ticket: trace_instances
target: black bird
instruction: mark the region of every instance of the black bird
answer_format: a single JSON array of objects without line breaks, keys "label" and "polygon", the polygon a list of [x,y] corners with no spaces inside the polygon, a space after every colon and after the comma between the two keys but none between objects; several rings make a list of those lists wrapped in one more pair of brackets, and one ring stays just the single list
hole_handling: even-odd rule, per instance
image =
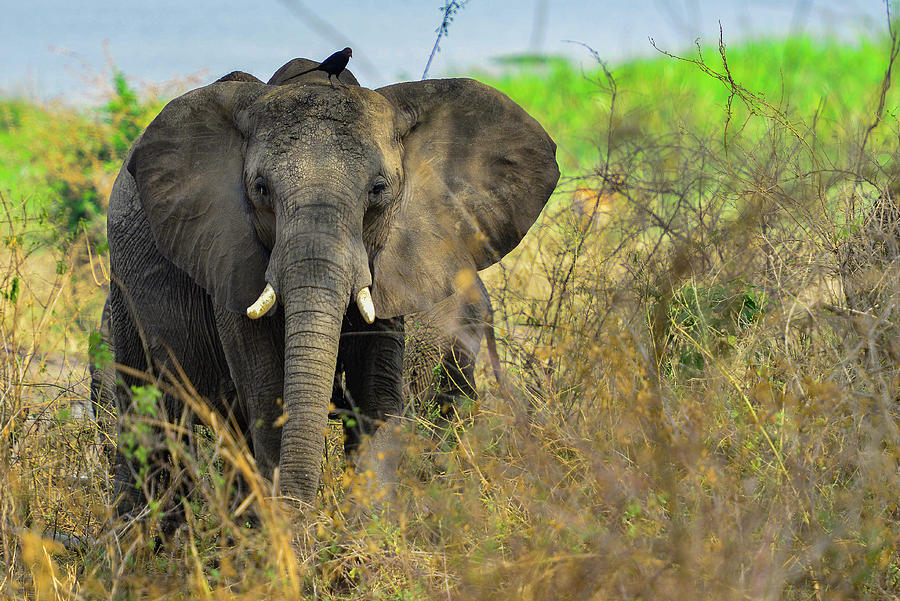
[{"label": "black bird", "polygon": [[345,69],[352,55],[352,49],[346,46],[343,50],[336,52],[328,57],[316,67],[309,69],[298,74],[297,76],[316,71],[322,71],[328,73],[329,83],[333,86],[331,80],[332,76],[339,76]]}]

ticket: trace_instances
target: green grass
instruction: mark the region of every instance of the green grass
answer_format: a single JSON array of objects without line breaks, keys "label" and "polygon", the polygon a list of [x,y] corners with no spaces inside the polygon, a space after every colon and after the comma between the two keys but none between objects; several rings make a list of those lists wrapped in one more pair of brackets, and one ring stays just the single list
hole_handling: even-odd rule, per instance
[{"label": "green grass", "polygon": [[113,77],[114,94],[103,106],[86,109],[77,109],[60,105],[41,106],[14,99],[0,101],[0,191],[26,199],[26,205],[30,215],[44,214],[57,222],[65,221],[69,231],[78,232],[78,222],[85,219],[101,237],[98,224],[103,221],[106,203],[112,182],[131,143],[163,105],[155,98],[140,100],[120,72]]},{"label": "green grass", "polygon": [[[783,40],[761,40],[726,47],[729,69],[735,81],[787,116],[790,121],[811,123],[815,116],[820,136],[840,138],[869,126],[886,67],[889,47],[886,41],[864,40],[853,46],[832,39],[820,40],[802,37]],[[609,115],[608,82],[600,69],[581,71],[565,61],[555,61],[537,70],[513,70],[500,77],[479,77],[503,91],[533,114],[556,140],[564,172],[571,174],[591,169],[600,158],[599,150],[605,148]],[[724,131],[730,89],[689,63],[661,56],[609,66],[618,87],[616,125],[638,127],[649,132],[666,133],[683,126],[700,135]],[[737,96],[732,101],[731,133],[740,130],[750,115],[747,105]],[[711,69],[723,74],[722,61],[717,47],[703,47],[702,58]],[[885,114],[896,118],[900,93],[895,87],[888,93]],[[696,47],[680,54],[683,58],[698,60]],[[758,136],[761,130],[752,128],[743,135]]]},{"label": "green grass", "polygon": [[47,122],[52,118],[51,113],[44,108],[21,101],[0,100],[0,188],[8,194],[14,190],[17,194],[28,197],[37,195],[44,196],[49,192],[48,186],[39,184],[47,172],[47,166],[42,164],[36,140],[47,127]]}]

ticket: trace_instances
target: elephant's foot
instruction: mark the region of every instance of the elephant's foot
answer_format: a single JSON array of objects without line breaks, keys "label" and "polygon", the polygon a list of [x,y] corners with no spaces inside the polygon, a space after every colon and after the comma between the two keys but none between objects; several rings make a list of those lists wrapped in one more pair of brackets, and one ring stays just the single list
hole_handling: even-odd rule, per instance
[{"label": "elephant's foot", "polygon": [[357,495],[367,503],[372,510],[379,510],[389,505],[395,499],[399,464],[403,454],[400,432],[402,425],[401,418],[391,416],[370,436],[363,439],[358,450],[355,470],[357,475],[355,486],[359,487]]}]

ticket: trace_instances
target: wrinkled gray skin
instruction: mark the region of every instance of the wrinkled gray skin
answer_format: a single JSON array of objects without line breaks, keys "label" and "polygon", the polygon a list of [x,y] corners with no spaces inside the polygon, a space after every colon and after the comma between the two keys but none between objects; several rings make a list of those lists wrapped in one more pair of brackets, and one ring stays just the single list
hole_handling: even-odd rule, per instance
[{"label": "wrinkled gray skin", "polygon": [[[465,78],[395,84],[375,91],[360,87],[347,70],[340,77],[345,86],[329,87],[324,73],[294,74],[316,63],[297,58],[281,68],[267,85],[241,71],[171,101],[134,144],[110,196],[108,234],[112,273],[107,324],[116,362],[162,379],[179,364],[195,389],[243,430],[262,474],[271,478],[278,467],[280,493],[307,502],[314,498],[319,482],[329,404],[357,411],[362,427],[349,432],[349,448],[402,408],[403,316],[446,302],[460,311],[460,327],[473,326],[486,301],[481,284],[466,302],[444,300],[458,291],[459,274],[488,267],[516,246],[538,215],[559,179],[554,143],[538,123],[499,91]],[[136,514],[167,480],[167,457],[162,450],[152,456],[150,477],[134,487],[136,469],[120,447],[115,458],[119,514]],[[250,320],[244,312],[269,282],[278,294],[278,306],[262,319]],[[358,290],[370,285],[377,317],[371,326],[363,321],[354,301]],[[143,383],[120,371],[115,401],[121,417],[132,409],[127,386]],[[460,336],[455,353],[473,362],[480,337]],[[177,420],[182,412],[177,399],[166,397],[164,419]],[[471,394],[471,366],[463,364],[463,383],[457,393]],[[100,387],[112,377],[94,373],[94,398],[103,397]],[[391,438],[384,427],[374,438],[386,449]],[[379,478],[390,479],[383,466],[375,470]]]}]

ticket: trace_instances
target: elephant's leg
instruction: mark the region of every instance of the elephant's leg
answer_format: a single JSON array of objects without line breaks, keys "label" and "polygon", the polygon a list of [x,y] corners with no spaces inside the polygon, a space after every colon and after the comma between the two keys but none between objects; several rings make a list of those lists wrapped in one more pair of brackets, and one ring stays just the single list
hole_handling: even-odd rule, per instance
[{"label": "elephant's leg", "polygon": [[390,497],[394,488],[401,453],[395,434],[403,408],[402,378],[405,335],[402,317],[376,321],[370,325],[363,323],[355,308],[350,308],[340,342],[339,365],[344,369],[345,397],[352,421],[345,420],[345,451],[348,461],[363,477],[364,496],[376,505]]},{"label": "elephant's leg", "polygon": [[[165,430],[159,423],[176,423],[182,427],[173,430],[188,433],[178,435],[174,442],[183,445],[187,453],[193,448],[191,416],[183,413],[184,406],[180,399],[164,394],[156,401],[147,387],[147,382],[122,373],[115,384],[115,400],[118,415],[113,470],[113,488],[116,515],[121,518],[143,520],[152,506],[158,513],[163,536],[169,536],[185,520],[180,500],[189,494],[191,483],[184,480],[184,473],[173,458]],[[149,348],[143,345],[131,318],[124,314],[116,322],[115,360],[145,373],[150,363],[156,364],[156,373],[164,364],[153,359]]]},{"label": "elephant's leg", "polygon": [[[148,516],[145,512],[151,506],[160,518],[163,533],[169,536],[183,521],[183,513],[180,500],[191,492],[191,483],[185,480],[183,471],[172,455],[164,428],[152,424],[161,419],[149,411],[135,411],[135,407],[143,405],[141,401],[131,402],[132,393],[120,385],[117,395],[118,399],[128,399],[126,408],[120,411],[113,471],[113,486],[116,516],[127,519],[142,519]],[[166,416],[171,417],[173,408],[181,404],[164,394],[159,405],[166,407]],[[182,444],[187,449],[192,448],[191,434],[186,434],[175,440],[175,444]],[[181,422],[182,429],[190,431],[191,425],[190,419],[176,419],[171,421]]]},{"label": "elephant's leg", "polygon": [[[143,468],[140,457],[145,454],[143,450],[136,454],[136,447],[140,444],[129,422],[132,408],[131,386],[141,385],[136,379],[126,374],[118,374],[115,386],[115,402],[118,418],[116,424],[116,441],[113,466],[113,497],[117,516],[123,518],[136,518],[147,505],[147,500],[141,492],[141,480],[148,470]],[[119,340],[114,349],[114,361],[142,372],[147,371],[150,359],[127,307],[127,302],[119,288],[113,282],[107,303],[118,316],[111,324],[114,328],[112,334]]]},{"label": "elephant's leg", "polygon": [[95,421],[98,426],[98,436],[101,449],[110,466],[114,465],[115,459],[115,427],[116,406],[115,393],[116,377],[115,368],[111,361],[107,363],[101,363],[114,356],[115,348],[112,336],[111,314],[109,298],[107,298],[102,314],[100,326],[98,332],[100,345],[91,349],[98,354],[91,357],[90,366],[90,397]]},{"label": "elephant's leg", "polygon": [[338,364],[344,369],[345,387],[345,406],[350,412],[350,420],[345,419],[345,451],[349,456],[357,450],[364,435],[371,435],[392,416],[400,416],[403,404],[402,384],[403,356],[405,336],[402,317],[384,320],[377,319],[372,325],[364,324],[353,307],[347,317],[341,339]]},{"label": "elephant's leg", "polygon": [[237,397],[235,405],[225,410],[232,412],[238,424],[243,424],[244,434],[262,475],[271,479],[280,460],[282,415],[284,411],[282,400],[284,385],[284,324],[283,313],[279,312],[272,316],[253,321],[244,316],[221,309],[216,309],[216,324]]},{"label": "elephant's leg", "polygon": [[[474,375],[477,356],[487,329],[492,327],[492,308],[487,291],[482,281],[476,277],[473,289],[458,294],[457,305],[457,317],[444,338],[446,346],[442,354],[440,374],[437,393],[435,397],[442,417],[447,417],[452,413],[457,400],[464,398],[475,400],[477,397],[475,375]],[[445,317],[443,327],[448,328]]]},{"label": "elephant's leg", "polygon": [[477,396],[474,372],[475,368],[476,352],[471,351],[471,345],[462,343],[458,339],[454,339],[442,357],[440,377],[437,385],[438,389],[435,399],[442,417],[450,417],[458,401],[463,398],[475,400]]},{"label": "elephant's leg", "polygon": [[[221,382],[227,375],[227,365],[215,334],[212,305],[205,293],[184,274],[160,259],[156,268],[137,271],[119,269],[125,276],[111,285],[109,301],[116,363],[131,368],[117,373],[116,400],[119,415],[114,475],[118,514],[124,517],[141,517],[149,507],[162,514],[163,530],[171,532],[183,520],[181,498],[190,494],[193,484],[170,449],[181,445],[186,456],[193,447],[193,416],[186,412],[183,400],[171,394],[163,394],[157,398],[150,390],[154,385],[163,392],[171,392],[175,382],[194,389],[203,398],[214,398],[221,389]],[[127,290],[142,290],[140,297],[129,295]],[[183,373],[189,382],[180,382]]]}]

